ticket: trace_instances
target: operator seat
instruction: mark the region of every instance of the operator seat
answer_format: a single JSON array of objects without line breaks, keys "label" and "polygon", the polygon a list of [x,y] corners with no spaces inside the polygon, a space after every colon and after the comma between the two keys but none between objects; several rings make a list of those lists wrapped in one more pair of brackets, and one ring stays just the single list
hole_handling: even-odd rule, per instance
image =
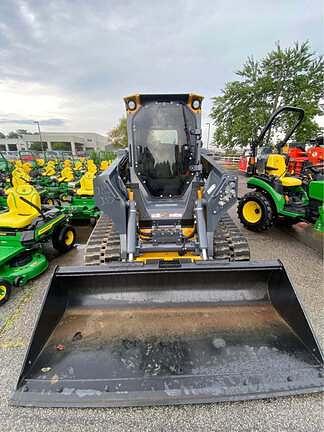
[{"label": "operator seat", "polygon": [[93,196],[94,194],[94,181],[95,173],[92,171],[87,171],[80,179],[80,188],[76,190],[76,194],[80,196]]},{"label": "operator seat", "polygon": [[11,188],[8,193],[7,201],[8,211],[0,214],[0,228],[4,228],[23,229],[32,223],[35,218],[39,216],[39,212],[29,204],[23,201],[21,197],[26,199],[41,209],[41,200],[39,194],[34,187],[28,184],[23,185],[20,185],[16,188]]},{"label": "operator seat", "polygon": [[267,159],[266,166],[266,173],[269,175],[273,175],[279,178],[279,180],[284,187],[293,187],[302,185],[302,181],[298,178],[290,176],[286,176],[287,169],[286,165],[286,161],[284,156],[280,154],[270,154]]}]

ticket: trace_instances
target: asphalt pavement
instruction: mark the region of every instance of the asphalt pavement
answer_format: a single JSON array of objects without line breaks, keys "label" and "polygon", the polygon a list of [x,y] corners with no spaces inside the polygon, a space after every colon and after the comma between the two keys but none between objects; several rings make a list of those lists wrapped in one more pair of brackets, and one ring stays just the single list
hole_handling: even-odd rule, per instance
[{"label": "asphalt pavement", "polygon": [[[197,405],[138,408],[92,409],[46,409],[11,407],[8,402],[17,380],[30,336],[40,308],[41,301],[52,271],[55,265],[82,264],[83,250],[82,245],[63,257],[53,257],[49,271],[22,289],[15,289],[11,300],[0,309],[0,430],[4,432],[23,431],[43,432],[60,431],[133,431],[157,431],[161,432],[174,431],[210,431],[233,432],[237,431],[294,432],[320,432],[324,427],[323,395],[319,394],[254,401]],[[324,305],[323,296],[323,264],[320,254],[281,229],[275,228],[270,232],[259,234],[252,233],[242,228],[249,241],[252,259],[281,259],[305,308],[318,338],[323,346],[324,339],[323,316]],[[230,212],[237,224],[236,208]],[[242,194],[244,178],[240,178]]]}]

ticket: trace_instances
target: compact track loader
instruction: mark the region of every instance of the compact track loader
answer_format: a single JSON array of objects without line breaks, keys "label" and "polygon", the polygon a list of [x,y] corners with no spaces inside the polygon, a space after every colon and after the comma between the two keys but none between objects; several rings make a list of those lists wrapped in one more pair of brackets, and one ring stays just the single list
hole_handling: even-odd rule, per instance
[{"label": "compact track loader", "polygon": [[103,212],[88,242],[85,259],[88,266],[57,268],[48,288],[12,401],[17,406],[93,407],[193,403],[260,398],[321,391],[323,383],[323,356],[306,316],[281,262],[249,262],[249,249],[245,239],[226,213],[237,198],[237,179],[235,175],[222,172],[202,149],[200,120],[202,97],[195,94],[175,94],[171,95],[136,95],[125,98],[128,121],[128,147],[95,181],[95,201]]}]

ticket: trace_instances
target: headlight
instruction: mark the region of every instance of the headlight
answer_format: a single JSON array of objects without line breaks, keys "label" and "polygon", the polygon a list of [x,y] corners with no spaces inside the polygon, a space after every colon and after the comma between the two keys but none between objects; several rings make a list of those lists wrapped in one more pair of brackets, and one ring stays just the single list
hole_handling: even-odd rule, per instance
[{"label": "headlight", "polygon": [[201,101],[198,99],[193,99],[191,104],[192,108],[196,110],[199,109],[201,105]]},{"label": "headlight", "polygon": [[127,106],[130,111],[134,111],[136,108],[136,102],[134,100],[130,100],[127,102]]}]

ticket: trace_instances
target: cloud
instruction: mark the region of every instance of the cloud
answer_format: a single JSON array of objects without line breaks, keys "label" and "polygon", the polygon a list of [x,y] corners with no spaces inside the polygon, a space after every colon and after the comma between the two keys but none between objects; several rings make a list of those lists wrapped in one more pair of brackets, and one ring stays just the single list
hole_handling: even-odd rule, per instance
[{"label": "cloud", "polygon": [[[36,107],[28,114],[24,98],[20,97],[18,106],[10,111],[27,117],[40,116],[46,118],[63,118],[67,121],[60,126],[72,129],[105,131],[112,126],[123,113],[122,96],[133,92],[171,92],[196,91],[205,95],[205,119],[211,106],[210,98],[220,93],[227,80],[233,79],[234,73],[249,55],[260,57],[273,48],[275,41],[280,40],[283,46],[288,46],[296,40],[309,40],[316,51],[323,51],[321,14],[322,0],[273,0],[270,7],[266,1],[252,0],[243,3],[236,0],[165,0],[161,2],[130,0],[79,0],[74,2],[67,0],[0,0],[0,78],[4,84],[15,82],[17,88],[11,94],[21,94],[26,87],[33,87],[35,100],[46,94],[48,98],[47,102]],[[0,117],[4,115],[7,104],[3,102],[0,88]],[[49,104],[50,98],[55,98],[55,104]],[[10,102],[11,96],[7,94],[5,100]]]},{"label": "cloud", "polygon": [[[0,118],[0,124],[4,124],[25,125],[33,125],[35,124],[35,120],[27,119],[12,119]],[[56,118],[49,118],[51,119],[46,119],[39,121],[40,125],[43,126],[63,126],[65,125],[65,121],[64,119]]]}]

